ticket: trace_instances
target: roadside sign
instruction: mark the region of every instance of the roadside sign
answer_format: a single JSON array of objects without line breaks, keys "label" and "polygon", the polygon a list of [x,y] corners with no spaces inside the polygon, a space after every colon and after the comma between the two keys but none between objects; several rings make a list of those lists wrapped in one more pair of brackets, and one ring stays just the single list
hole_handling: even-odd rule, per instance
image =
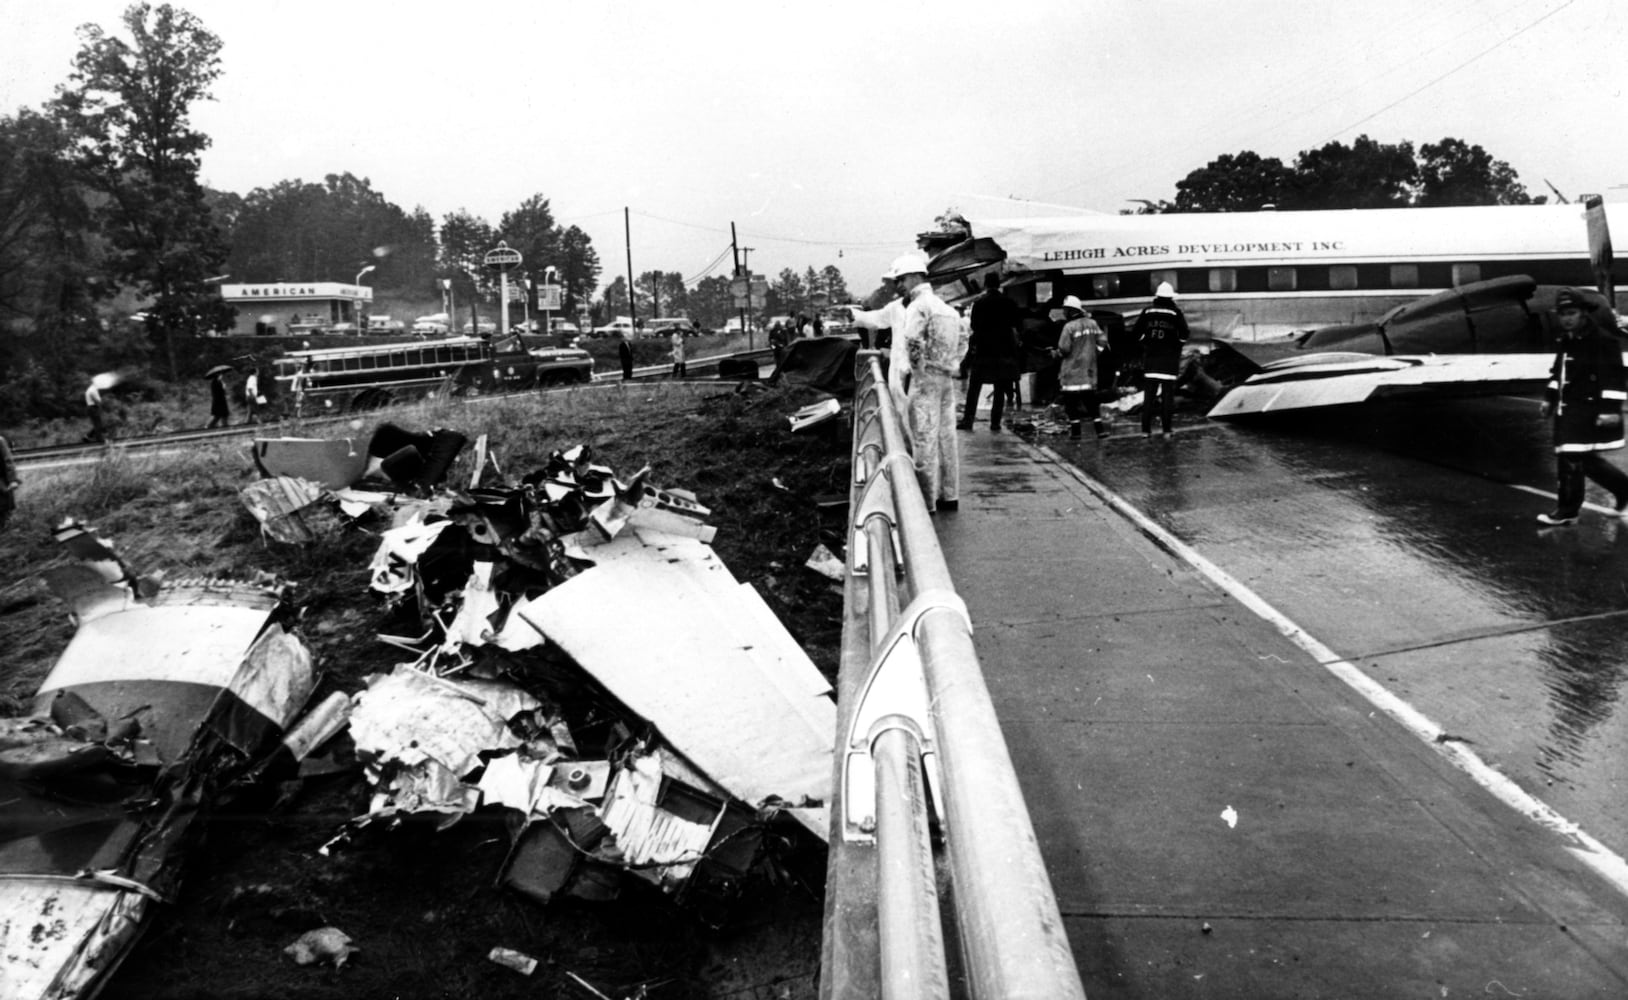
[{"label": "roadside sign", "polygon": [[562,286],[555,284],[546,284],[538,287],[538,308],[552,311],[561,309]]},{"label": "roadside sign", "polygon": [[498,247],[488,252],[483,259],[486,267],[502,271],[507,271],[520,264],[522,260],[521,253],[507,246],[505,242],[500,242]]},{"label": "roadside sign", "polygon": [[766,276],[759,276],[753,275],[750,280],[750,308],[761,309],[766,308],[766,298],[768,287],[768,282]]}]

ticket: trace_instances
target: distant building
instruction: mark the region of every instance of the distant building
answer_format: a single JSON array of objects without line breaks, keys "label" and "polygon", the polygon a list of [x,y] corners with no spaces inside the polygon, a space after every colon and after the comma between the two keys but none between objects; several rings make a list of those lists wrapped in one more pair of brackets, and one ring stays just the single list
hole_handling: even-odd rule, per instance
[{"label": "distant building", "polygon": [[238,310],[232,335],[323,333],[338,324],[351,324],[350,332],[359,332],[363,316],[372,302],[373,287],[335,282],[276,282],[257,284],[226,284],[221,286],[222,301]]}]

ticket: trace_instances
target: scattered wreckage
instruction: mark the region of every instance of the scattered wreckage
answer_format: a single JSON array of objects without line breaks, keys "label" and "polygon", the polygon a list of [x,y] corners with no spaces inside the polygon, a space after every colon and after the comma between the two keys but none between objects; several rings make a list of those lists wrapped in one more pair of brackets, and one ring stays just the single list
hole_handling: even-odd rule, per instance
[{"label": "scattered wreckage", "polygon": [[[29,718],[0,720],[0,890],[7,916],[0,923],[0,997],[89,998],[103,986],[130,948],[148,906],[173,897],[186,835],[225,789],[296,765],[346,729],[373,794],[367,811],[342,825],[321,853],[342,849],[362,831],[425,817],[445,828],[478,809],[502,810],[512,840],[497,881],[541,903],[563,894],[589,900],[615,898],[628,875],[657,886],[707,920],[720,915],[762,854],[767,836],[825,839],[836,709],[829,684],[751,586],[737,581],[712,550],[708,511],[689,493],[652,487],[647,468],[624,483],[582,446],[553,454],[543,469],[506,482],[481,438],[462,488],[443,485],[467,440],[451,430],[418,435],[386,424],[370,441],[256,441],[252,457],[264,477],[241,492],[266,539],[300,545],[363,525],[379,534],[369,585],[383,606],[379,637],[405,654],[393,670],[368,677],[364,690],[313,699],[318,677],[286,592],[273,581],[167,580],[137,574],[87,526],[65,523],[58,536],[75,561],[45,575],[76,616],[77,633],[39,690]],[[338,928],[322,928],[288,948],[294,960],[342,963],[356,948]]]},{"label": "scattered wreckage", "polygon": [[[836,712],[830,686],[752,587],[735,580],[708,544],[715,532],[693,495],[652,487],[646,468],[624,483],[584,445],[553,454],[544,466],[513,483],[485,484],[485,471],[497,463],[478,441],[473,475],[463,489],[437,488],[450,466],[443,431],[409,440],[387,424],[364,450],[351,442],[256,442],[255,461],[271,477],[254,485],[244,498],[271,536],[294,542],[309,538],[312,509],[328,503],[347,515],[382,519],[369,585],[387,606],[380,638],[412,656],[356,695],[348,727],[375,794],[370,807],[324,849],[338,848],[364,827],[426,812],[448,825],[480,807],[508,809],[513,844],[500,877],[503,884],[544,903],[562,892],[593,900],[615,896],[624,871],[682,898],[725,899],[756,859],[765,822],[784,816],[823,840]],[[390,485],[352,479],[358,456]],[[594,736],[593,750],[565,717],[574,700],[578,723]],[[424,462],[400,454],[405,447],[441,457]],[[279,475],[290,468],[317,475],[318,481]]]},{"label": "scattered wreckage", "polygon": [[55,533],[71,561],[44,574],[51,589],[69,605],[77,624],[74,636],[38,691],[29,717],[0,719],[0,906],[0,997],[50,1000],[92,995],[104,985],[130,946],[149,904],[170,899],[179,884],[181,851],[190,829],[225,785],[275,754],[290,752],[284,740],[314,687],[312,656],[292,628],[291,609],[276,586],[206,579],[166,582],[153,575],[138,576],[95,532],[70,520]]}]

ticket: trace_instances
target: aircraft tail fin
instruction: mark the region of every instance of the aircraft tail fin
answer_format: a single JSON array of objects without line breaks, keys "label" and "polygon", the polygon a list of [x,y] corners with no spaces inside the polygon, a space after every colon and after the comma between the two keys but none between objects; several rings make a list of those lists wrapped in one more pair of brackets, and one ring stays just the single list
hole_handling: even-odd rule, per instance
[{"label": "aircraft tail fin", "polygon": [[1612,309],[1617,308],[1612,275],[1613,252],[1603,200],[1600,195],[1587,195],[1583,198],[1588,237],[1590,261],[1598,289]]}]

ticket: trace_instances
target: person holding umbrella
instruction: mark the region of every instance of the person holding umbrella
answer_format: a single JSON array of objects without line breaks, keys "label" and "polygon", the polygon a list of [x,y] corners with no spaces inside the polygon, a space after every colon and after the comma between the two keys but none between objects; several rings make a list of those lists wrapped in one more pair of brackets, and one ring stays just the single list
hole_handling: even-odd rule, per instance
[{"label": "person holding umbrella", "polygon": [[212,417],[206,429],[229,426],[229,414],[228,393],[224,378],[234,370],[228,365],[216,365],[207,371],[205,377],[209,379],[211,399],[210,412]]}]

